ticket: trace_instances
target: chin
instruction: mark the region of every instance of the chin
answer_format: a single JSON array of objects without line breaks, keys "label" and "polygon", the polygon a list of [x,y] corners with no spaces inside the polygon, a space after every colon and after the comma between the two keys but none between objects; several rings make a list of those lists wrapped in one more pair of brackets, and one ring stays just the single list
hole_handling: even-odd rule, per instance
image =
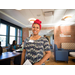
[{"label": "chin", "polygon": [[33,35],[37,35],[39,34],[35,34]]}]

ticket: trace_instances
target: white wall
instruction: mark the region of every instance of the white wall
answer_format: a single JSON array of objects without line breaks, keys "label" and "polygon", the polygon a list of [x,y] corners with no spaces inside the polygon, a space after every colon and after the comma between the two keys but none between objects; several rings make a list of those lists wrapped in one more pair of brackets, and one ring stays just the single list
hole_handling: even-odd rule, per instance
[{"label": "white wall", "polygon": [[29,37],[32,33],[32,30],[29,31]]}]

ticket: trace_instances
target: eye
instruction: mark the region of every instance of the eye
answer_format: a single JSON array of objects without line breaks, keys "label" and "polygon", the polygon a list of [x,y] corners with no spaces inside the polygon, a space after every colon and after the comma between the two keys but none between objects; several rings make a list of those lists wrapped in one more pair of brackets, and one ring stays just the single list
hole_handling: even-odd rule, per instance
[{"label": "eye", "polygon": [[33,28],[35,28],[34,26]]},{"label": "eye", "polygon": [[33,28],[39,29],[39,27],[34,27],[33,25]]}]

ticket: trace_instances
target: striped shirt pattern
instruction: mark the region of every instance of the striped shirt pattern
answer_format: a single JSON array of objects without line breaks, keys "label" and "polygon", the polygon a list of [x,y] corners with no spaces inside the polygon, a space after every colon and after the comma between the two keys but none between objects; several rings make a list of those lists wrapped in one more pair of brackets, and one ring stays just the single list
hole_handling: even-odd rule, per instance
[{"label": "striped shirt pattern", "polygon": [[28,41],[30,40],[30,37],[26,38],[27,39],[23,42],[26,43],[24,45],[24,49],[26,49],[26,59],[27,59],[33,64],[40,61],[43,57],[44,56],[43,53],[45,51],[50,51],[50,46],[48,41],[45,37],[41,37],[41,38],[37,40],[33,40],[35,41],[33,42]]}]

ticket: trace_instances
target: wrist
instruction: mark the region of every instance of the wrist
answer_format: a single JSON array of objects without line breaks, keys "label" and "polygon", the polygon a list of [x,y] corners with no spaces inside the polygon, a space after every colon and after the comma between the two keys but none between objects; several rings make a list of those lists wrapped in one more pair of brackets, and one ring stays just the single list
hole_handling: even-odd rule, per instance
[{"label": "wrist", "polygon": [[40,64],[44,63],[40,60],[40,62],[39,60]]}]

